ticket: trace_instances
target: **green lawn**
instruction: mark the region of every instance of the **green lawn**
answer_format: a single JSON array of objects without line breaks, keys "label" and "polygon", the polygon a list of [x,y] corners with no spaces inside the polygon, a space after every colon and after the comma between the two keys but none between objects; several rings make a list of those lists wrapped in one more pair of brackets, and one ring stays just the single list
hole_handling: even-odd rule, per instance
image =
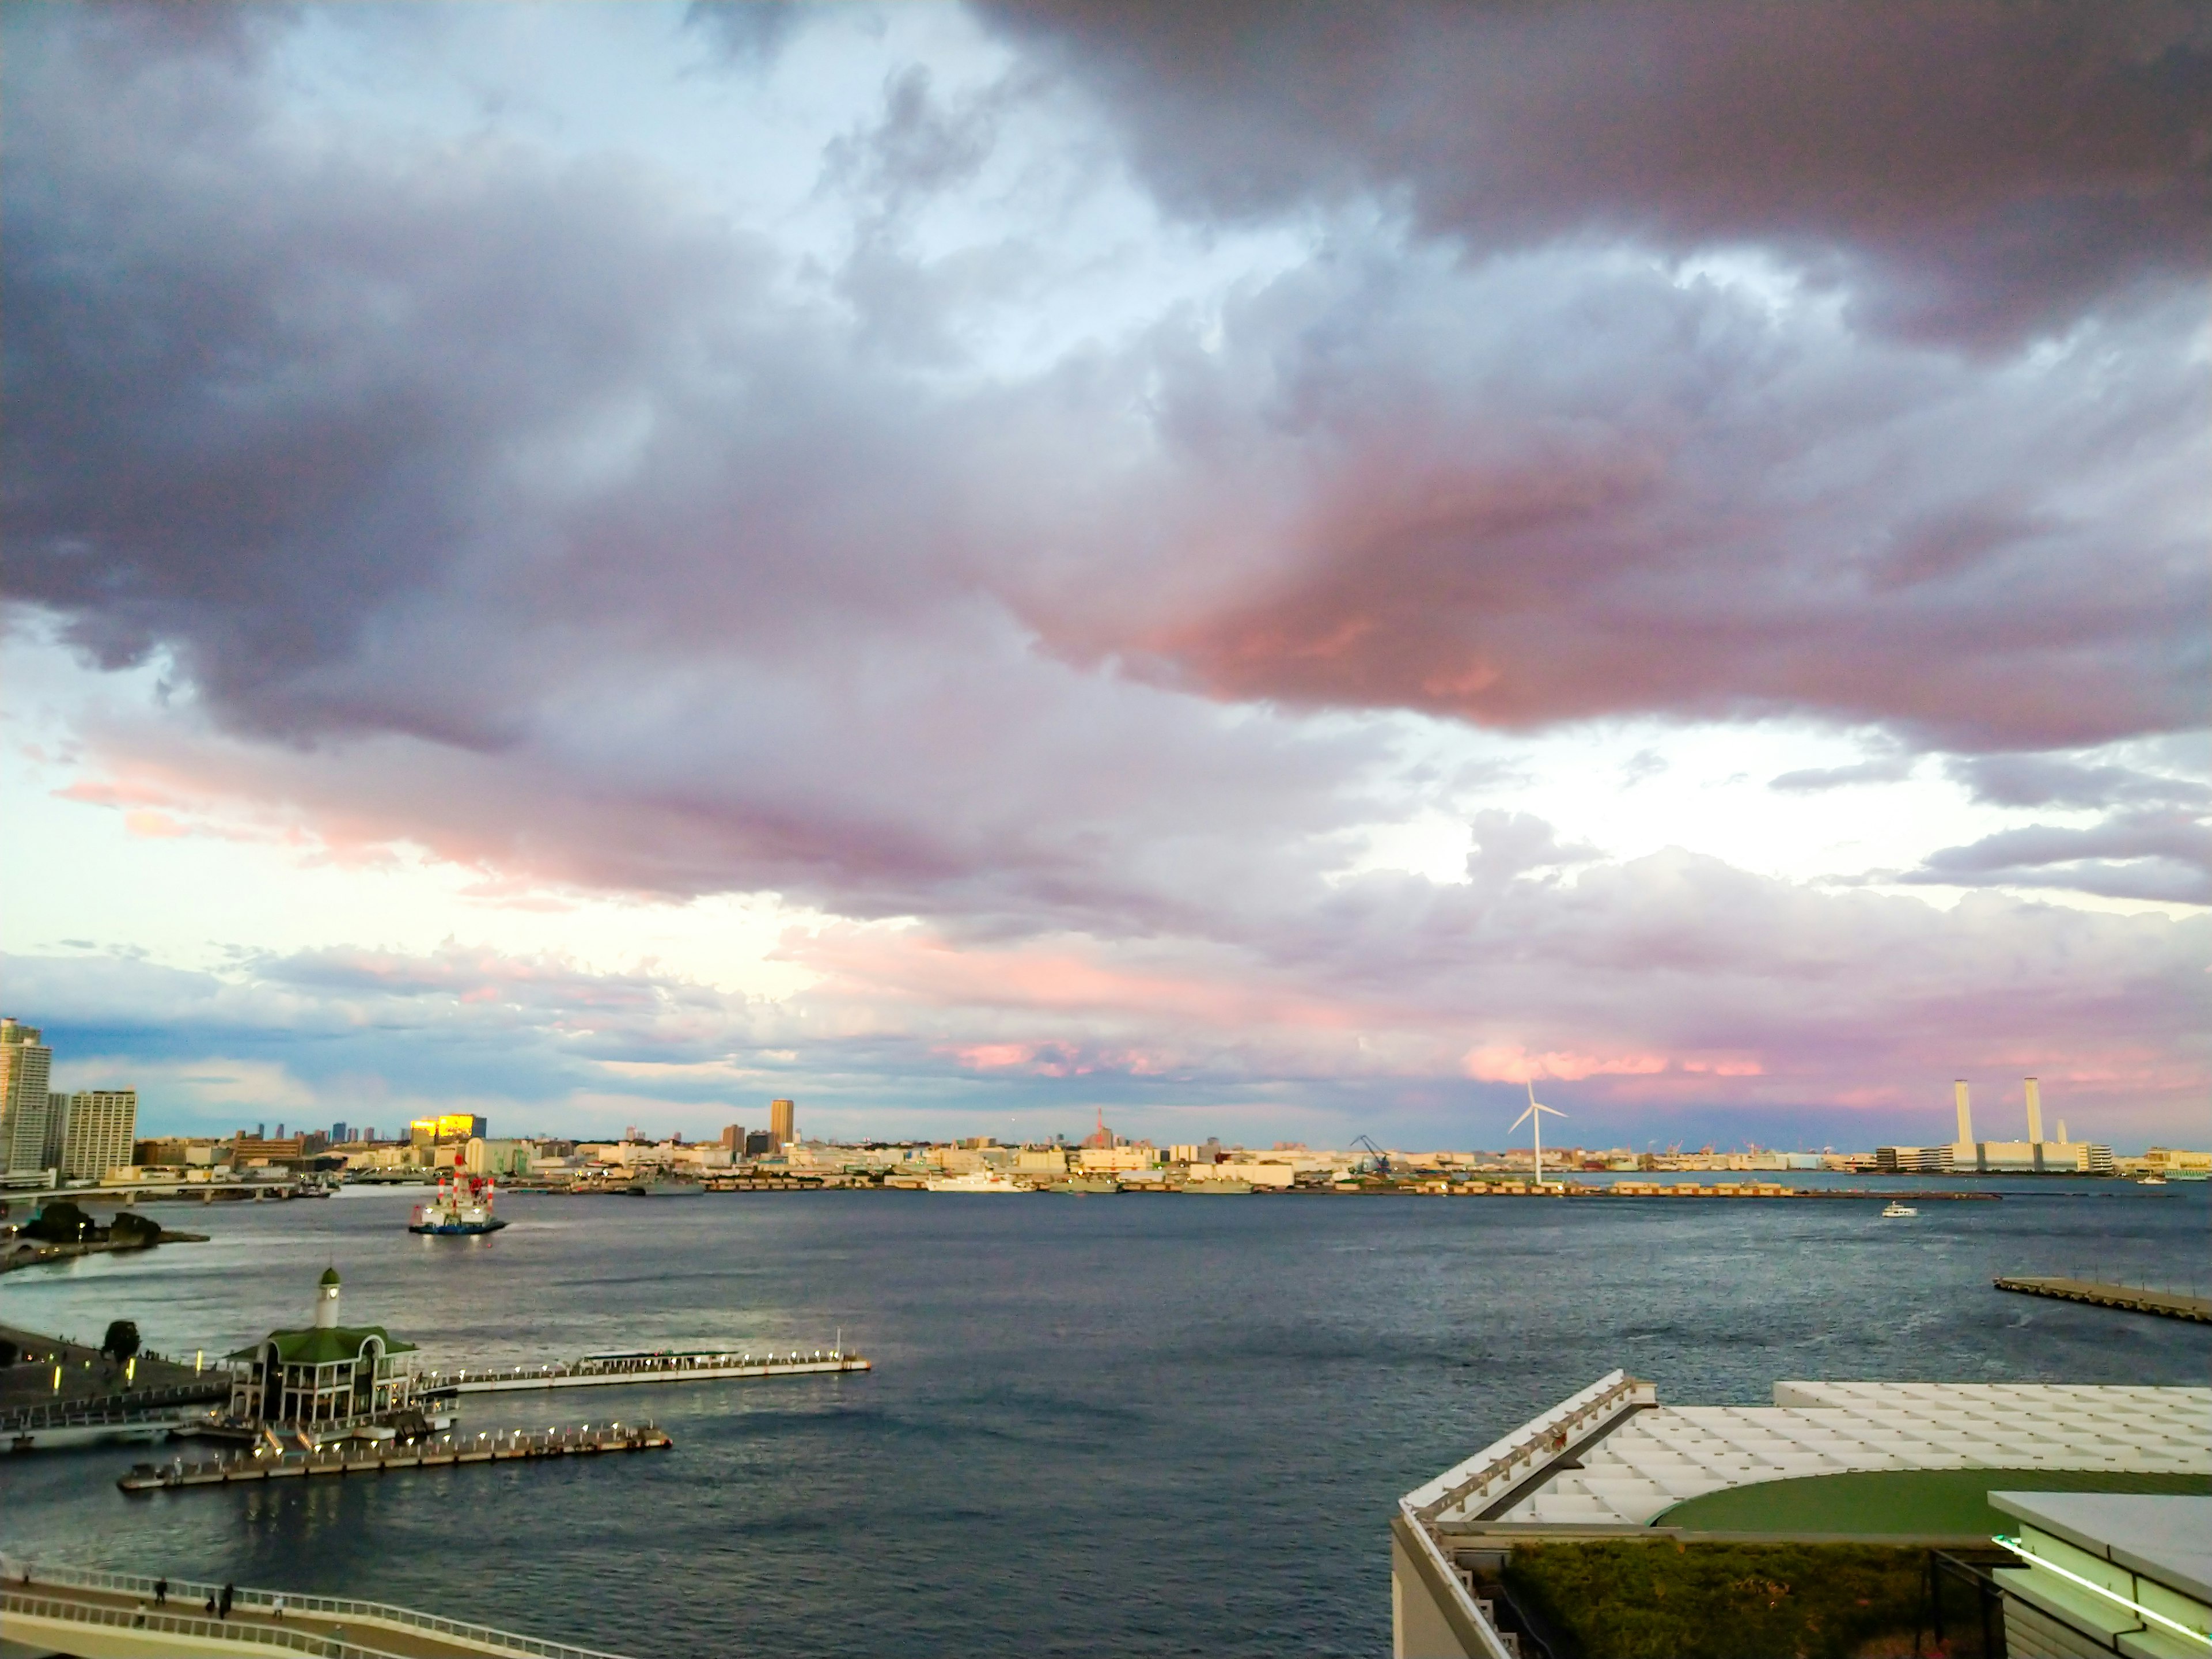
[{"label": "green lawn", "polygon": [[1651,1524],[1699,1531],[1878,1536],[1986,1536],[2017,1525],[1986,1505],[1989,1491],[2127,1492],[2212,1495],[2212,1477],[2196,1475],[2121,1474],[2091,1471],[1972,1469],[1849,1473],[1758,1483],[1692,1498],[1662,1513]]}]

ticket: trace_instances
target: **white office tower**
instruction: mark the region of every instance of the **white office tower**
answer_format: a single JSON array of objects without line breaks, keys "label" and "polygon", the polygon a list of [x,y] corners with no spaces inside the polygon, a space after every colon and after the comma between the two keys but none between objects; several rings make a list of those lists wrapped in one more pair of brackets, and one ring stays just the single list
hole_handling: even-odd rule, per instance
[{"label": "white office tower", "polygon": [[66,1100],[58,1164],[64,1179],[102,1180],[111,1170],[132,1164],[137,1100],[135,1089],[106,1091],[88,1091],[55,1098]]},{"label": "white office tower", "polygon": [[1955,1169],[1972,1170],[1977,1165],[1977,1154],[1972,1135],[1968,1085],[1965,1080],[1956,1080],[1954,1084],[1954,1100],[1957,1120],[1957,1139],[1952,1148],[1952,1166]]},{"label": "white office tower", "polygon": [[2028,1142],[2032,1146],[2043,1142],[2039,1079],[2032,1077],[2024,1079]]},{"label": "white office tower", "polygon": [[0,1173],[31,1173],[50,1167],[46,1158],[52,1114],[52,1097],[49,1091],[52,1054],[41,1041],[43,1032],[9,1018],[0,1018]]}]

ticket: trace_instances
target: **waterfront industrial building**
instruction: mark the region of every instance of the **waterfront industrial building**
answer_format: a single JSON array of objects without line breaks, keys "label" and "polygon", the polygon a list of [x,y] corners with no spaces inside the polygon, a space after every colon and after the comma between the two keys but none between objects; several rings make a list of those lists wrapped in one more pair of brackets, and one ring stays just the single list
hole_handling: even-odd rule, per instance
[{"label": "waterfront industrial building", "polygon": [[319,1280],[313,1323],[305,1329],[272,1331],[260,1342],[229,1355],[234,1378],[228,1413],[236,1423],[304,1432],[315,1438],[352,1431],[407,1412],[415,1406],[416,1351],[413,1345],[396,1340],[381,1326],[348,1328],[338,1323],[341,1278],[333,1267]]},{"label": "waterfront industrial building", "polygon": [[[1405,1496],[1391,1523],[1395,1651],[1400,1659],[1507,1659],[1514,1553],[1547,1547],[1743,1543],[1765,1538],[1988,1549],[1994,1528],[1991,1492],[2053,1488],[2200,1497],[2212,1491],[2212,1389],[1794,1381],[1775,1383],[1771,1407],[1662,1405],[1656,1385],[1616,1370]],[[2098,1650],[2161,1654],[2155,1644]],[[2009,1594],[2003,1579],[1984,1573],[1997,1594]],[[2071,1652],[2069,1649],[2016,1647],[2014,1652]]]}]

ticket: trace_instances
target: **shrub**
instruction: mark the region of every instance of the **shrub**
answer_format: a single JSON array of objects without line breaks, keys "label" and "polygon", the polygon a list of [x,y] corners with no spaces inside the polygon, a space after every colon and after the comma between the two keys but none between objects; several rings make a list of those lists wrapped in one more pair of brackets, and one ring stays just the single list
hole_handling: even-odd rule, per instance
[{"label": "shrub", "polygon": [[1924,1550],[1863,1545],[1669,1544],[1656,1541],[1524,1545],[1516,1549],[1504,1571],[1509,1588],[1573,1638],[1589,1659],[1844,1659],[1875,1637],[1917,1628],[1924,1598]]},{"label": "shrub", "polygon": [[76,1243],[84,1241],[94,1232],[94,1224],[77,1205],[64,1199],[47,1201],[20,1231],[26,1236],[50,1243]]}]

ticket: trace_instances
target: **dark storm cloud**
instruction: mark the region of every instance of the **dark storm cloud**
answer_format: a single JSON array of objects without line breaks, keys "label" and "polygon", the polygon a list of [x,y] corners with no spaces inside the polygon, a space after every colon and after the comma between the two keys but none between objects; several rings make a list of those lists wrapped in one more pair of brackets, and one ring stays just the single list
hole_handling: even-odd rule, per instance
[{"label": "dark storm cloud", "polygon": [[2212,246],[2212,14],[2185,2],[2002,4],[1996,0],[1856,0],[1826,5],[1717,0],[1626,5],[1417,3],[1278,4],[1259,0],[1183,7],[1075,0],[1072,3],[986,5],[997,27],[1097,92],[1156,188],[1191,213],[1222,218],[1272,215],[1365,191],[1404,191],[1419,223],[1483,251],[1574,235],[1627,238],[1679,249],[1746,242],[1788,250],[1824,281],[1850,282],[1862,313],[1920,332],[1981,342],[2064,323],[2108,293],[2197,277]]}]

